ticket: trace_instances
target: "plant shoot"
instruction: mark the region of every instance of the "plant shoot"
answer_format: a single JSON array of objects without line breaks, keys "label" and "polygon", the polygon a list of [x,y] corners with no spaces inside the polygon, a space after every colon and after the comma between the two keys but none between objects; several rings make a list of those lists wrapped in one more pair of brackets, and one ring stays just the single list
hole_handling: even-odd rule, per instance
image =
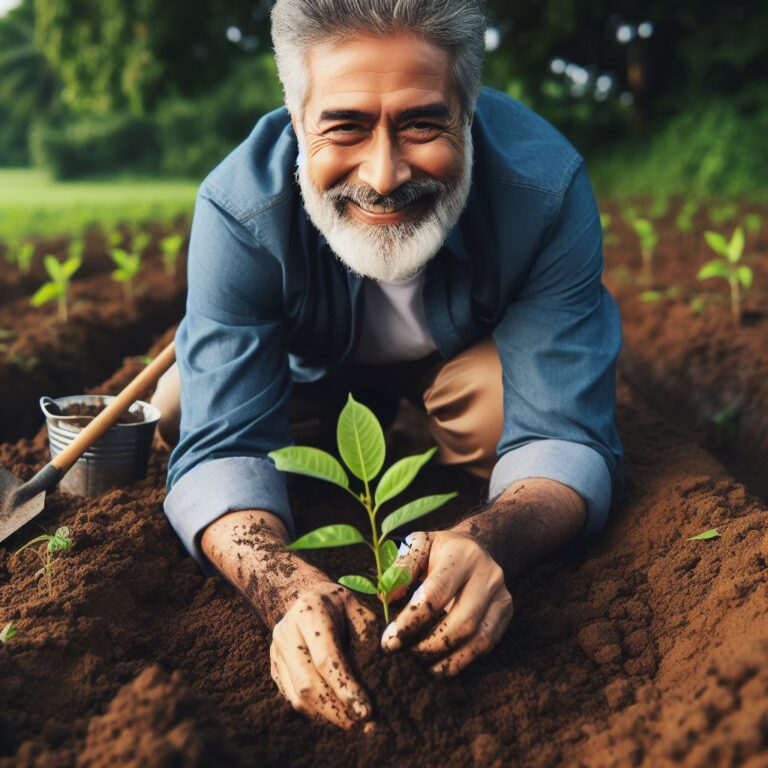
[{"label": "plant shoot", "polygon": [[753,273],[750,267],[741,263],[745,242],[745,235],[742,227],[737,227],[729,242],[722,234],[712,231],[705,231],[705,237],[707,244],[722,258],[713,259],[702,266],[697,275],[699,280],[704,280],[712,278],[721,278],[728,281],[730,288],[732,314],[735,321],[740,324],[742,319],[741,294],[741,289],[749,290],[753,282]]},{"label": "plant shoot", "polygon": [[13,626],[12,622],[8,622],[0,631],[0,643],[7,644],[14,636],[18,634],[18,630]]},{"label": "plant shoot", "polygon": [[63,263],[58,261],[53,255],[45,255],[44,260],[44,266],[51,279],[40,287],[30,300],[31,305],[37,307],[55,299],[58,301],[58,317],[61,322],[66,322],[68,318],[68,295],[71,278],[80,267],[83,261],[80,257],[72,256],[66,259]]},{"label": "plant shoot", "polygon": [[[47,585],[49,596],[53,597],[52,570],[57,553],[71,548],[73,544],[69,527],[63,526],[58,528],[53,535],[45,534],[31,540],[14,553],[18,555],[24,550],[31,547],[40,560],[42,567],[36,572],[35,577],[40,578],[45,577]],[[33,547],[40,542],[44,545],[38,548]]]},{"label": "plant shoot", "polygon": [[386,447],[381,425],[371,410],[350,395],[337,423],[337,440],[339,452],[346,466],[363,484],[363,492],[355,493],[350,487],[349,476],[340,462],[328,452],[310,446],[290,446],[268,453],[278,469],[321,479],[340,486],[362,504],[368,516],[371,532],[370,543],[354,526],[343,524],[327,525],[310,532],[288,545],[288,551],[341,546],[362,543],[370,547],[375,563],[375,582],[363,575],[342,576],[338,582],[351,589],[370,595],[377,595],[382,604],[385,621],[389,624],[389,607],[391,595],[396,589],[409,583],[412,577],[407,569],[393,565],[398,553],[397,545],[389,537],[394,530],[427,514],[458,494],[451,493],[426,496],[407,503],[389,514],[377,526],[377,516],[382,506],[406,489],[437,449],[433,447],[424,453],[404,458],[396,462],[386,470],[373,491],[371,484],[383,467]]},{"label": "plant shoot", "polygon": [[167,275],[172,276],[176,274],[178,261],[184,240],[183,236],[179,234],[174,234],[163,238],[160,242],[162,257],[165,269]]},{"label": "plant shoot", "polygon": [[141,256],[139,252],[129,253],[123,249],[119,248],[113,248],[110,253],[111,257],[117,268],[111,273],[114,280],[122,284],[125,301],[127,305],[133,306],[134,300],[134,289],[133,282],[140,270],[141,264]]},{"label": "plant shoot", "polygon": [[651,285],[653,277],[652,273],[653,269],[653,257],[654,249],[658,241],[658,236],[655,230],[653,223],[648,219],[638,217],[631,220],[631,225],[638,237],[640,244],[642,260],[642,282],[646,285]]}]

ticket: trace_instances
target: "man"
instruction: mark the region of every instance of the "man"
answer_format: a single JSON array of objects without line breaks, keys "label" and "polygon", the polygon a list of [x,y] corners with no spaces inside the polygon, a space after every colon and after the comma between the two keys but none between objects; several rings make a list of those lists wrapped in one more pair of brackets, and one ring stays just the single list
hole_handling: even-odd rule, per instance
[{"label": "man", "polygon": [[283,547],[294,534],[284,477],[266,456],[269,451],[295,442],[299,391],[328,398],[334,419],[354,381],[401,391],[422,406],[442,463],[461,465],[490,481],[488,506],[447,531],[414,531],[400,549],[400,562],[423,582],[383,635],[383,650],[409,649],[412,633],[446,608],[449,612],[432,633],[410,649],[428,659],[435,674],[454,675],[497,643],[512,618],[512,600],[505,583],[527,566],[568,543],[586,541],[603,529],[611,503],[621,492],[621,449],[614,422],[616,358],[621,344],[617,306],[601,285],[602,255],[599,217],[581,156],[549,124],[506,95],[480,88],[484,24],[479,0],[278,0],[272,13],[273,39],[287,107],[261,118],[251,135],[202,183],[190,238],[188,310],[177,334],[178,370],[166,375],[154,399],[165,413],[160,432],[176,446],[170,459],[166,511],[172,526],[201,565],[212,564],[246,596],[273,632],[271,675],[294,708],[346,728],[372,715],[367,694],[353,677],[341,648],[346,631],[358,632],[372,614],[345,588]]}]

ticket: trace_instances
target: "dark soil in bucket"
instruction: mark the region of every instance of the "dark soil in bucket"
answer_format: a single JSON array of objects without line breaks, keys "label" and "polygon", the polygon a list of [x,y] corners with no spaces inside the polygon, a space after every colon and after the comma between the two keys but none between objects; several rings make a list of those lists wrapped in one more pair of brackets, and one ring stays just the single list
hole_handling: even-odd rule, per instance
[{"label": "dark soil in bucket", "polygon": [[[747,493],[710,454],[688,441],[622,386],[619,393],[619,424],[627,452],[627,498],[601,539],[585,550],[565,552],[515,581],[516,617],[497,648],[454,679],[436,681],[409,651],[386,657],[378,650],[379,624],[367,638],[352,639],[349,651],[374,704],[376,729],[349,733],[307,721],[284,701],[270,677],[269,634],[242,597],[220,578],[206,578],[181,548],[162,513],[167,452],[154,450],[146,479],[88,500],[51,493],[42,516],[0,547],[0,623],[12,620],[20,633],[0,649],[0,766],[364,766],[762,766],[768,761],[768,591],[766,506]],[[360,522],[354,499],[332,486],[302,478],[290,487],[299,534],[325,522]],[[423,524],[428,528],[446,527],[479,505],[483,483],[453,468],[429,465],[412,494],[457,490],[461,494]],[[61,555],[54,572],[54,599],[36,583],[34,553],[11,554],[31,537],[61,525],[70,526],[75,546]],[[0,446],[0,463],[26,479],[47,460],[43,430],[36,437]],[[306,553],[308,558],[334,576],[368,569],[370,552],[359,547]],[[407,412],[389,433],[390,443],[410,454],[421,429]],[[717,526],[722,536],[709,541],[687,541],[688,537]],[[134,373],[128,365],[101,392],[120,387]]]},{"label": "dark soil in bucket", "polygon": [[[91,420],[102,412],[108,405],[103,402],[99,404],[73,403],[61,409],[63,416],[71,417],[76,416],[82,416],[82,419],[68,421],[67,424],[72,426],[83,427],[87,425]],[[116,423],[125,425],[143,423],[145,419],[144,409],[135,411],[125,411],[120,417]]]}]

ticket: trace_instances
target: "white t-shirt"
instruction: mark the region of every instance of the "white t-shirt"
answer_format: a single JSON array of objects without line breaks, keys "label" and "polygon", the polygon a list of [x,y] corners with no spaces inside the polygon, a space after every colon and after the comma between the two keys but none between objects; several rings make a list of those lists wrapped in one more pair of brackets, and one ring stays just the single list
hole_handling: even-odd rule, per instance
[{"label": "white t-shirt", "polygon": [[422,290],[426,274],[426,268],[415,276],[405,281],[380,281],[364,278],[364,308],[362,329],[355,357],[358,363],[379,364],[423,358],[438,349],[428,329],[423,303]]}]

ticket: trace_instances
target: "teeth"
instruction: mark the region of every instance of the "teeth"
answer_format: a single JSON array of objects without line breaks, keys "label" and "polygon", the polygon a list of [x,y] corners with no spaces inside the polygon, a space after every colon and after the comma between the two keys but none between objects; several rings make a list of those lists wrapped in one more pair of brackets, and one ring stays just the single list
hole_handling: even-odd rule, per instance
[{"label": "teeth", "polygon": [[373,206],[359,205],[365,211],[377,214],[386,214],[394,212],[401,209],[393,206]]}]

